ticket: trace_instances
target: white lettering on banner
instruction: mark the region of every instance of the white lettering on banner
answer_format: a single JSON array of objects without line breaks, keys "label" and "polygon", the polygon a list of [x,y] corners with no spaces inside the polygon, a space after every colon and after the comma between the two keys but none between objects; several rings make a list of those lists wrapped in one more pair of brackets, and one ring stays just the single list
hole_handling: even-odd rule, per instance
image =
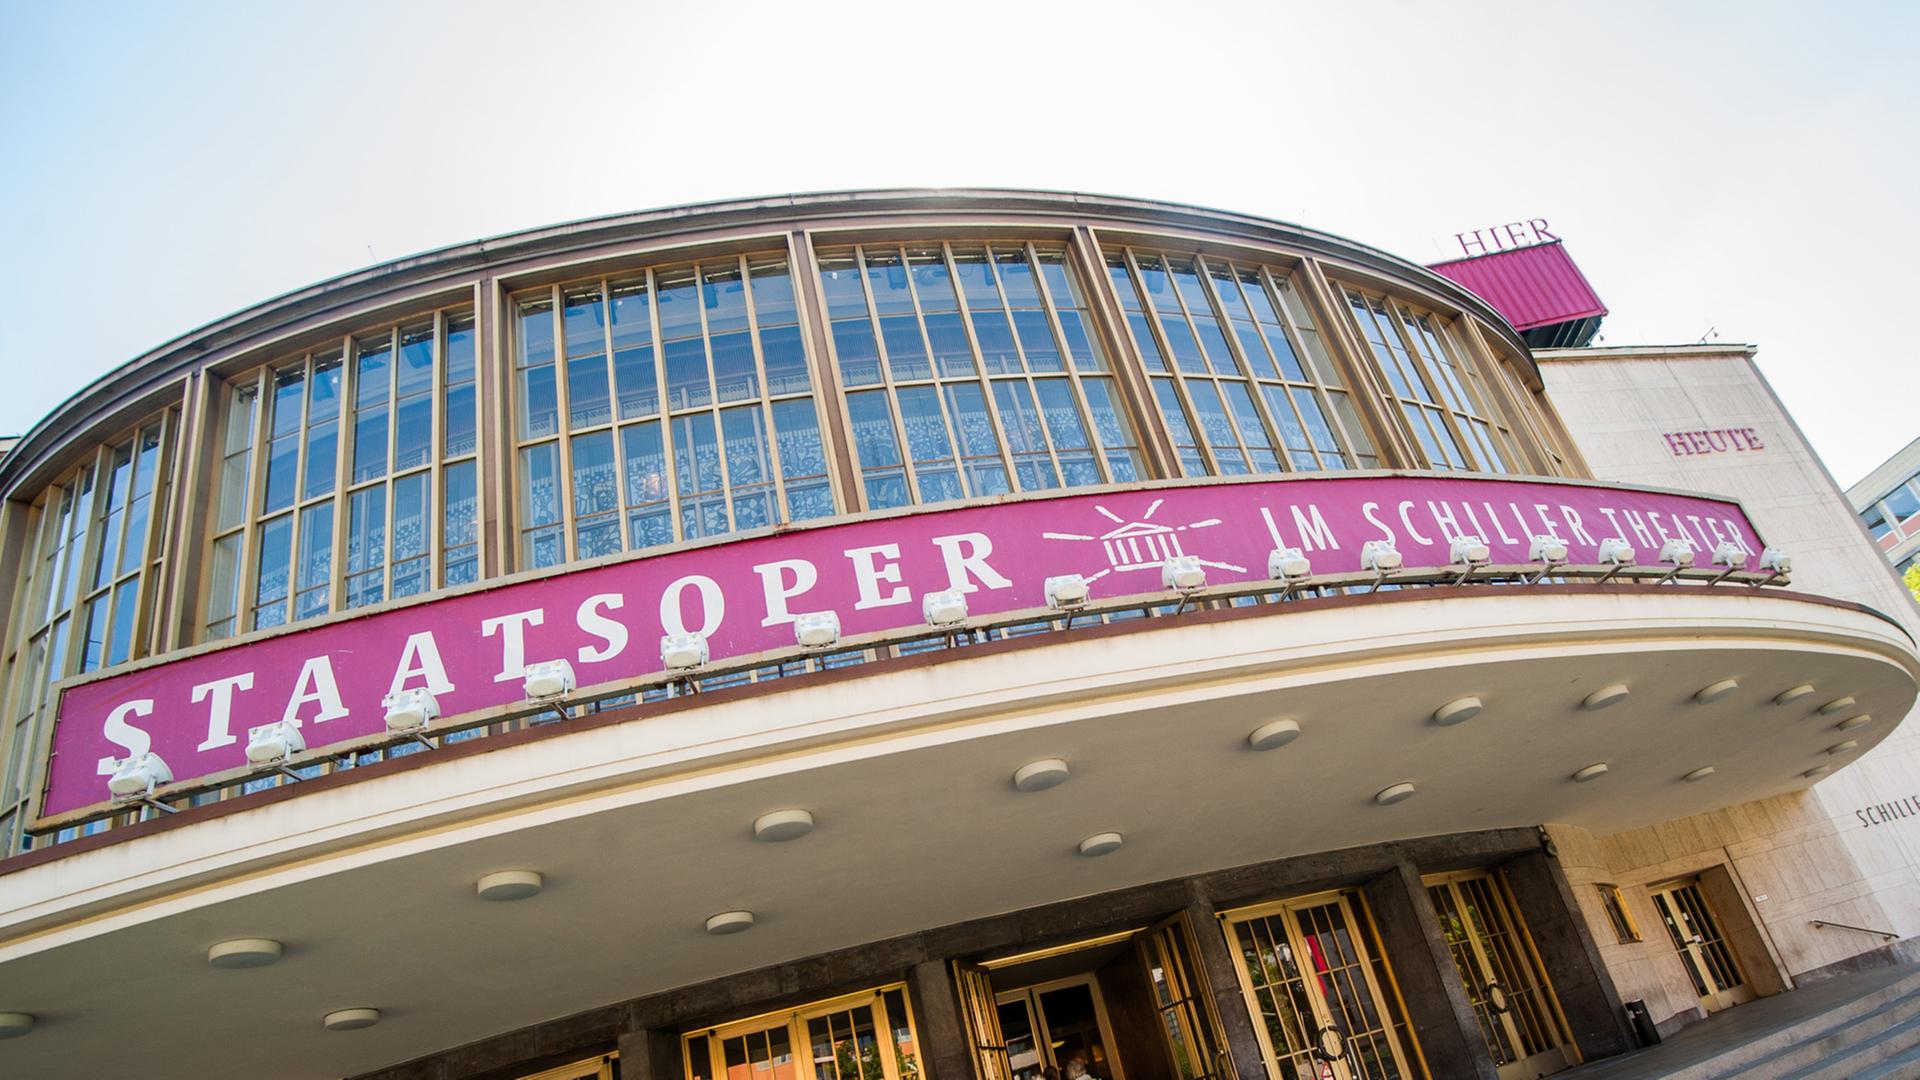
[{"label": "white lettering on banner", "polygon": [[1567,538],[1560,535],[1558,525],[1550,515],[1548,504],[1536,503],[1533,508],[1546,530],[1546,535],[1564,542]]},{"label": "white lettering on banner", "polygon": [[406,683],[415,676],[426,679],[425,689],[437,698],[454,692],[456,688],[448,676],[433,631],[422,631],[412,634],[407,639],[388,692],[391,696],[406,688]]},{"label": "white lettering on banner", "polygon": [[1570,530],[1577,542],[1591,546],[1597,546],[1597,542],[1584,528],[1580,514],[1570,506],[1561,503],[1559,507],[1561,515],[1567,522]]},{"label": "white lettering on banner", "polygon": [[[759,625],[767,627],[793,622],[795,618],[789,607],[789,601],[811,590],[818,582],[818,571],[812,562],[804,559],[787,559],[755,565],[752,570],[761,578],[767,615]],[[789,582],[786,577],[790,572],[793,579]]]},{"label": "white lettering on banner", "polygon": [[[859,610],[910,603],[911,592],[901,584],[902,572],[899,564],[900,548],[896,543],[849,550],[843,553],[853,564],[859,599],[854,606]],[[878,591],[882,581],[895,586],[883,598]],[[880,557],[889,561],[884,565],[875,564]]]},{"label": "white lettering on banner", "polygon": [[932,541],[941,551],[948,581],[947,589],[969,593],[976,590],[974,580],[989,589],[1006,589],[1012,587],[1012,582],[988,565],[986,560],[993,552],[993,542],[985,535],[977,532],[947,536],[935,536]]},{"label": "white lettering on banner", "polygon": [[[126,757],[135,757],[146,754],[151,749],[151,737],[146,731],[131,726],[127,721],[128,716],[149,716],[154,712],[155,700],[148,698],[125,702],[112,710],[105,721],[103,731],[106,739],[124,749]],[[97,769],[99,775],[111,775],[117,767],[117,760],[110,755],[99,759]]]},{"label": "white lettering on banner", "polygon": [[[719,584],[711,578],[703,575],[689,575],[676,580],[666,587],[661,600],[660,613],[662,626],[668,634],[708,637],[717,632],[722,624],[725,610],[725,598]],[[684,621],[681,605],[681,595],[688,586],[696,587],[701,599],[701,625],[698,631],[689,631]]]},{"label": "white lettering on banner", "polygon": [[196,704],[210,698],[207,738],[197,746],[197,750],[204,751],[232,744],[238,740],[231,732],[231,714],[232,700],[235,690],[250,690],[254,683],[254,673],[248,672],[196,685],[191,690],[191,701]]},{"label": "white lettering on banner", "polygon": [[1434,541],[1418,532],[1411,519],[1410,510],[1416,505],[1412,500],[1401,501],[1398,507],[1399,518],[1410,539],[1422,546],[1429,547],[1434,546]]},{"label": "white lettering on banner", "polygon": [[1370,523],[1380,530],[1383,539],[1390,543],[1396,542],[1397,538],[1392,529],[1380,520],[1377,513],[1380,508],[1379,503],[1369,501],[1362,504],[1362,515]]},{"label": "white lettering on banner", "polygon": [[487,619],[481,622],[482,637],[500,636],[502,640],[502,661],[500,670],[493,678],[496,683],[512,682],[524,679],[526,663],[525,627],[542,625],[544,621],[544,608],[536,608]]},{"label": "white lettering on banner", "polygon": [[1289,506],[1296,530],[1300,534],[1302,551],[1321,550],[1339,550],[1340,546],[1318,506],[1309,504],[1307,514],[1304,518],[1298,505]]},{"label": "white lettering on banner", "polygon": [[582,663],[601,663],[618,657],[626,648],[629,642],[628,628],[622,623],[602,614],[597,610],[603,607],[610,610],[620,609],[624,604],[624,596],[616,592],[590,596],[580,604],[576,614],[576,625],[584,632],[601,639],[604,644],[600,646],[585,645],[579,648],[576,655]]},{"label": "white lettering on banner", "polygon": [[308,659],[303,666],[282,718],[284,722],[297,726],[301,724],[299,713],[301,706],[311,703],[320,705],[320,711],[312,718],[316,724],[350,715],[340,696],[330,656],[323,655]]}]

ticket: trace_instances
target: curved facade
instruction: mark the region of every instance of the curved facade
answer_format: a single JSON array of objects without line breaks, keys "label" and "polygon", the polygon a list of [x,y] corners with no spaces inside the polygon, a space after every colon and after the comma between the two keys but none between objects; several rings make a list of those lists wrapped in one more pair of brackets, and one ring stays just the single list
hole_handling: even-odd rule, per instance
[{"label": "curved facade", "polygon": [[[152,971],[225,938],[286,938],[327,1007],[287,985],[249,993],[196,968],[194,989],[247,1023],[299,1025],[290,1042],[240,1039],[183,1074],[595,1075],[701,1080],[772,1070],[794,1080],[1030,1080],[1076,1053],[1097,1078],[1535,1076],[1627,1046],[1617,997],[1537,832],[1547,822],[1611,832],[1804,789],[1833,735],[1805,718],[1818,705],[1870,747],[1913,703],[1920,662],[1903,630],[1867,608],[1785,592],[1741,506],[1710,496],[1594,483],[1515,331],[1473,294],[1405,260],[1301,227],[1179,205],[1049,192],[838,193],[694,206],[558,226],[431,252],[290,293],[168,343],[74,396],[0,460],[5,597],[0,964],[54,1022],[21,1043],[44,1072],[113,1005],[62,989],[75,972]],[[548,916],[458,914],[477,878],[522,866],[546,875]],[[140,1038],[192,1057],[179,1003],[142,1010]],[[338,1008],[379,1008],[389,1019],[349,1047],[313,1020]],[[128,763],[148,768],[145,791],[111,789]],[[444,992],[445,979],[490,988],[483,1002]],[[1685,541],[1699,565],[1655,558]],[[370,924],[365,897],[394,898]]]}]

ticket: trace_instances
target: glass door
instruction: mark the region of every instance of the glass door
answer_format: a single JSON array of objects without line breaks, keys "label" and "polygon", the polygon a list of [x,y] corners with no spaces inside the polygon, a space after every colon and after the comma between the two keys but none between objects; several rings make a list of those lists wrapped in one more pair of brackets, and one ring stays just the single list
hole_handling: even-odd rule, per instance
[{"label": "glass door", "polygon": [[758,1017],[686,1035],[684,1045],[687,1080],[921,1080],[918,1046],[903,987],[894,986],[816,1003],[795,1011]]},{"label": "glass door", "polygon": [[1502,1080],[1528,1080],[1562,1070],[1572,1064],[1567,1037],[1543,969],[1499,880],[1486,870],[1476,870],[1425,879],[1428,894],[1491,1057]]},{"label": "glass door", "polygon": [[[967,1035],[973,1046],[977,1080],[1016,1080],[1008,1039],[1003,1030],[989,973],[980,966],[954,960],[953,967],[956,990]],[[1034,1072],[1021,1074],[1017,1080],[1033,1080],[1040,1066],[1029,1063]]]},{"label": "glass door", "polygon": [[1651,897],[1704,1010],[1711,1013],[1754,999],[1756,995],[1745,979],[1701,890],[1698,877],[1668,883],[1650,888]]},{"label": "glass door", "polygon": [[1186,915],[1179,915],[1141,933],[1136,941],[1149,981],[1173,1071],[1174,1080],[1222,1080],[1236,1075],[1204,976],[1197,962],[1197,950]]},{"label": "glass door", "polygon": [[1083,975],[1001,993],[995,1001],[1010,1066],[1016,1080],[1034,1080],[1051,1067],[1060,1080],[1070,1080],[1070,1064],[1078,1060],[1089,1080],[1124,1080],[1124,1073],[1116,1056],[1103,1000],[1093,976]]},{"label": "glass door", "polygon": [[1399,1080],[1420,1075],[1400,1004],[1360,898],[1350,891],[1305,897],[1226,914],[1224,918],[1250,1011],[1263,1021],[1257,1027],[1269,1075],[1284,1080]]}]

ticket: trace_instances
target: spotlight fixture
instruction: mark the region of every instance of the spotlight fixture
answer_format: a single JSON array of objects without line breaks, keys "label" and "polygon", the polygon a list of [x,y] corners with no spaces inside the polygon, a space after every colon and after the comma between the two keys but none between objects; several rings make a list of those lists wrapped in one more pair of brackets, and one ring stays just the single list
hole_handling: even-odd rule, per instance
[{"label": "spotlight fixture", "polygon": [[1621,570],[1635,565],[1636,552],[1622,537],[1610,537],[1602,540],[1598,547],[1597,558],[1601,564],[1608,566],[1606,573],[1598,580],[1603,583],[1618,574]]},{"label": "spotlight fixture", "polygon": [[1532,535],[1529,550],[1529,561],[1542,564],[1542,568],[1534,577],[1531,583],[1538,583],[1554,569],[1565,564],[1568,557],[1568,545],[1563,541],[1550,535]]},{"label": "spotlight fixture", "polygon": [[248,762],[255,765],[273,765],[289,776],[298,777],[285,766],[293,755],[303,752],[308,748],[300,727],[285,720],[248,728],[248,741],[245,752]]},{"label": "spotlight fixture", "polygon": [[1013,774],[1012,781],[1014,788],[1021,792],[1037,792],[1057,786],[1070,777],[1069,765],[1061,758],[1049,758],[1035,761],[1021,767]]},{"label": "spotlight fixture", "polygon": [[1846,695],[1830,701],[1821,706],[1818,711],[1822,715],[1830,715],[1852,707],[1857,703],[1856,698],[1850,695]]},{"label": "spotlight fixture", "polygon": [[1769,546],[1764,548],[1760,557],[1760,569],[1770,575],[1764,580],[1756,584],[1762,585],[1769,584],[1791,573],[1792,559],[1781,549]]},{"label": "spotlight fixture", "polygon": [[1705,766],[1689,772],[1683,775],[1682,780],[1691,783],[1706,779],[1716,772],[1713,766]]},{"label": "spotlight fixture", "polygon": [[1397,550],[1392,540],[1367,540],[1363,545],[1361,556],[1361,569],[1383,574],[1398,569],[1403,565],[1403,556]]},{"label": "spotlight fixture", "polygon": [[1812,694],[1815,689],[1811,684],[1802,683],[1789,688],[1776,695],[1772,700],[1775,705],[1784,705],[1800,699]]},{"label": "spotlight fixture", "polygon": [[476,894],[483,900],[499,902],[522,900],[536,895],[544,889],[544,879],[540,873],[528,870],[507,870],[486,874],[476,881]]},{"label": "spotlight fixture", "polygon": [[1044,582],[1044,593],[1048,607],[1057,610],[1078,609],[1086,604],[1089,594],[1089,583],[1079,573],[1047,577]]},{"label": "spotlight fixture", "polygon": [[1079,853],[1086,857],[1097,857],[1109,854],[1119,849],[1123,843],[1123,836],[1117,832],[1103,832],[1085,838],[1078,846]]},{"label": "spotlight fixture", "polygon": [[957,588],[927,593],[923,598],[923,613],[926,624],[938,627],[953,627],[963,623],[968,616],[966,594]]},{"label": "spotlight fixture", "polygon": [[1456,565],[1474,567],[1485,565],[1490,559],[1490,549],[1481,537],[1464,535],[1454,538],[1451,542],[1449,552],[1450,562]]},{"label": "spotlight fixture", "polygon": [[1625,684],[1613,683],[1601,687],[1586,696],[1582,702],[1582,707],[1590,711],[1600,710],[1625,700],[1630,695],[1630,689]]},{"label": "spotlight fixture", "polygon": [[349,1008],[328,1012],[323,1018],[323,1026],[329,1031],[345,1031],[363,1029],[377,1024],[380,1019],[379,1009],[369,1008]]},{"label": "spotlight fixture", "polygon": [[551,701],[563,698],[574,691],[578,685],[570,662],[563,658],[526,665],[523,683],[525,698],[530,701]]},{"label": "spotlight fixture", "polygon": [[262,938],[244,938],[218,942],[208,949],[208,961],[212,967],[224,969],[246,969],[262,967],[275,963],[283,956],[283,946],[279,941]]},{"label": "spotlight fixture", "polygon": [[822,649],[831,647],[838,643],[841,635],[841,625],[836,611],[827,610],[798,614],[794,621],[794,631],[797,644],[806,649]]},{"label": "spotlight fixture", "polygon": [[1268,577],[1294,583],[1311,575],[1312,569],[1310,560],[1305,556],[1300,548],[1277,548],[1270,552],[1268,559]]},{"label": "spotlight fixture", "polygon": [[1692,542],[1684,538],[1669,538],[1662,546],[1658,555],[1658,561],[1669,564],[1671,569],[1655,583],[1664,585],[1674,580],[1681,571],[1693,566],[1695,559],[1695,547]]},{"label": "spotlight fixture", "polygon": [[0,1039],[16,1038],[28,1034],[34,1026],[35,1018],[32,1014],[21,1012],[0,1012]]},{"label": "spotlight fixture", "polygon": [[1737,689],[1739,685],[1737,679],[1730,678],[1721,680],[1702,688],[1693,695],[1695,702],[1702,704],[1709,704],[1725,697]]},{"label": "spotlight fixture", "polygon": [[803,809],[789,809],[769,812],[756,818],[752,826],[755,838],[768,842],[785,842],[806,836],[815,828],[815,821],[811,812]]},{"label": "spotlight fixture", "polygon": [[1482,700],[1474,696],[1467,696],[1446,703],[1432,714],[1432,719],[1435,724],[1441,726],[1452,726],[1473,718],[1481,713],[1483,706]]},{"label": "spotlight fixture", "polygon": [[1416,790],[1412,783],[1400,782],[1383,789],[1374,796],[1374,801],[1380,806],[1390,806],[1406,800],[1414,795]]},{"label": "spotlight fixture", "polygon": [[660,654],[663,666],[670,672],[681,673],[694,671],[707,664],[710,658],[709,646],[706,636],[697,634],[670,634],[662,637],[660,643]]},{"label": "spotlight fixture", "polygon": [[755,923],[755,916],[753,912],[745,910],[732,910],[711,915],[705,922],[706,933],[717,936],[736,934],[752,928]]},{"label": "spotlight fixture", "polygon": [[172,813],[175,809],[153,799],[156,786],[173,782],[173,775],[168,765],[160,756],[151,751],[114,762],[114,769],[107,782],[112,802],[117,805],[136,803],[143,803],[163,812]]},{"label": "spotlight fixture", "polygon": [[1605,762],[1596,762],[1574,772],[1571,776],[1572,781],[1583,783],[1588,782],[1606,775],[1609,771],[1609,765]]},{"label": "spotlight fixture", "polygon": [[1178,555],[1166,559],[1162,565],[1162,583],[1164,588],[1186,594],[1205,587],[1207,580],[1206,570],[1199,557],[1190,555]]},{"label": "spotlight fixture", "polygon": [[439,713],[437,701],[433,694],[423,688],[412,688],[392,692],[385,696],[382,702],[385,709],[385,724],[390,734],[411,737],[423,746],[430,748],[434,745],[425,737],[425,732]]},{"label": "spotlight fixture", "polygon": [[1281,747],[1295,740],[1300,734],[1300,724],[1292,719],[1280,719],[1265,724],[1257,728],[1249,734],[1247,741],[1250,748],[1257,751],[1265,751]]},{"label": "spotlight fixture", "polygon": [[1737,569],[1744,568],[1747,554],[1739,545],[1731,541],[1722,541],[1714,548],[1711,558],[1712,564]]}]

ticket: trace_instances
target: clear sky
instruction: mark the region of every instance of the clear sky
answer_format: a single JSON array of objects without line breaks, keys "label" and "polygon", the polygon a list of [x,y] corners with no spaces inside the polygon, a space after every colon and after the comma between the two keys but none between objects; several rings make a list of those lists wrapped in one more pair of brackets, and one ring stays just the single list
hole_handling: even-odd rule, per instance
[{"label": "clear sky", "polygon": [[11,309],[0,321],[0,431],[23,431],[94,377],[193,327],[296,286],[425,249],[558,221],[728,196],[875,186],[1020,186],[1119,193],[1199,203],[1310,224],[1426,262],[1453,255],[1453,232],[1528,217],[1548,217],[1611,308],[1604,343],[1758,342],[1761,366],[1844,485],[1917,435],[1914,252],[1920,169],[1920,5],[1708,3],[1045,4],[615,3],[49,3],[0,1],[0,289]]}]

